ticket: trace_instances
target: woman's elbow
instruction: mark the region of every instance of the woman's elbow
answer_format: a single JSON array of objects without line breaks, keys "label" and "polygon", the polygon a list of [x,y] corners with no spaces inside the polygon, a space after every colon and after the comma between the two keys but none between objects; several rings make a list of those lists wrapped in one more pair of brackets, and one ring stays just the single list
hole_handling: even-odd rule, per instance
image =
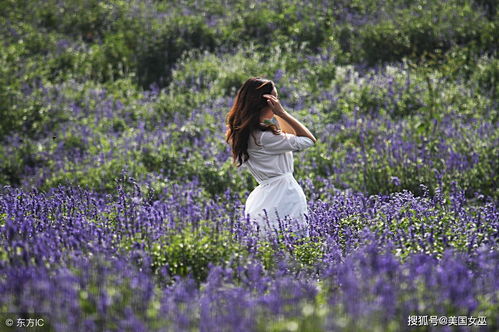
[{"label": "woman's elbow", "polygon": [[316,144],[316,138],[312,136],[313,137],[306,136],[309,140],[309,141],[313,143],[309,143],[311,146]]}]

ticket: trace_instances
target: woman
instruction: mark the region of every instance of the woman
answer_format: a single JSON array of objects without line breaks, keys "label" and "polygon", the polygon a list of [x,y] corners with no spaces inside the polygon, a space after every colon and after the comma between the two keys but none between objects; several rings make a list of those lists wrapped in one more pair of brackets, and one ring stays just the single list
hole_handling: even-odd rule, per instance
[{"label": "woman", "polygon": [[[316,139],[308,129],[290,114],[286,112],[279,101],[275,84],[270,80],[255,77],[247,80],[238,91],[233,105],[227,116],[227,124],[226,141],[232,146],[233,163],[247,168],[259,184],[250,194],[246,200],[244,216],[257,221],[259,227],[268,230],[278,228],[278,219],[292,218],[300,221],[301,225],[306,225],[307,205],[306,198],[303,190],[294,178],[293,151],[301,151],[315,144]],[[271,121],[274,117],[278,120],[279,127]]]}]

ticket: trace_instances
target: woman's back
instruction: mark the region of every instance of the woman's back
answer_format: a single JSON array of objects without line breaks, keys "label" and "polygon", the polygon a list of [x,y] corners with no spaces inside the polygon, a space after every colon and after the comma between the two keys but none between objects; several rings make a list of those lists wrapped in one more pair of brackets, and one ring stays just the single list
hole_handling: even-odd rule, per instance
[{"label": "woman's back", "polygon": [[289,172],[294,173],[293,160],[293,152],[301,151],[314,145],[313,141],[307,137],[297,136],[291,134],[283,133],[276,135],[270,131],[253,130],[254,138],[251,134],[248,144],[248,149],[249,159],[242,166],[247,167],[259,184],[264,180]]}]

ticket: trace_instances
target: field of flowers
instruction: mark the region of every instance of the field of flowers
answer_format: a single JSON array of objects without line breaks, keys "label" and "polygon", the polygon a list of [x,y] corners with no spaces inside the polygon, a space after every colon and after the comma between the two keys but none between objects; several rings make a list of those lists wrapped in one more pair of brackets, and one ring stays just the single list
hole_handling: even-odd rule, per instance
[{"label": "field of flowers", "polygon": [[[16,313],[42,313],[46,323],[38,331],[495,331],[499,329],[498,235],[499,221],[498,13],[495,0],[404,1],[400,0],[275,1],[45,0],[0,0],[0,314],[0,330],[16,330],[5,325],[5,316],[15,320]],[[239,86],[252,75],[273,79],[285,109],[305,124],[318,140],[314,147],[295,154],[295,177],[303,188],[309,204],[309,238],[298,238],[293,220],[283,220],[273,234],[263,237],[243,215],[245,198],[257,184],[250,174],[231,165],[231,150],[225,142],[225,118]]]}]

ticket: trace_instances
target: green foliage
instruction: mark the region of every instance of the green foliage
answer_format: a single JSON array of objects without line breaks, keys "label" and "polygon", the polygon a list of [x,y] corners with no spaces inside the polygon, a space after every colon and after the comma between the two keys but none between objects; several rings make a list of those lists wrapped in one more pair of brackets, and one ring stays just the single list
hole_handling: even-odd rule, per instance
[{"label": "green foliage", "polygon": [[275,256],[275,250],[273,247],[272,243],[271,243],[267,241],[260,241],[259,246],[258,245],[256,256],[261,263],[262,261],[262,263],[266,270],[272,270],[274,269],[276,265]]},{"label": "green foliage", "polygon": [[293,250],[293,254],[297,260],[301,265],[302,268],[313,266],[321,261],[323,257],[324,252],[323,243],[321,243],[321,239],[311,239],[307,238],[302,241],[294,246]]},{"label": "green foliage", "polygon": [[[484,57],[479,60],[477,64],[476,69],[473,73],[472,80],[477,82],[480,88],[485,91],[489,91],[492,100],[496,99],[498,95],[499,85],[499,60],[495,58],[488,57]],[[497,117],[495,119],[497,122]]]},{"label": "green foliage", "polygon": [[40,114],[39,106],[36,102],[30,103],[26,101],[21,90],[24,82],[29,82],[35,79],[39,75],[44,73],[37,71],[31,71],[30,69],[36,66],[36,60],[29,61],[24,70],[18,65],[23,62],[22,58],[25,56],[26,48],[23,42],[22,44],[13,44],[5,47],[1,53],[0,58],[0,117],[2,120],[0,123],[0,138],[11,132],[26,130],[28,132],[38,132],[45,118]]},{"label": "green foliage", "polygon": [[[143,321],[154,318],[155,314],[155,301],[136,301],[138,295],[135,292],[132,280],[128,277],[124,278],[119,273],[102,275],[98,274],[91,275],[91,276],[84,285],[77,285],[77,300],[83,313],[88,319],[92,319],[99,329],[118,329],[118,322],[113,319],[107,319],[99,314],[99,310],[98,305],[100,297],[105,296],[109,299],[105,309],[108,314],[113,316],[105,316],[108,317],[118,317],[126,315],[126,309],[131,307],[140,312],[136,317]],[[99,256],[91,258],[95,263],[99,262],[101,268],[108,264]],[[72,272],[79,276],[85,273],[81,270],[77,270],[71,267]]]},{"label": "green foliage", "polygon": [[258,326],[256,327],[256,331],[282,332],[287,331],[323,331],[323,326],[322,322],[325,317],[327,310],[325,306],[321,306],[315,303],[304,302],[299,304],[299,307],[302,315],[298,317],[288,318],[282,317],[277,320],[269,318],[264,314],[260,316]]},{"label": "green foliage", "polygon": [[166,265],[171,276],[177,275],[184,276],[191,274],[196,281],[201,282],[205,280],[209,271],[209,264],[226,266],[237,263],[240,258],[247,254],[243,246],[235,241],[230,233],[225,231],[215,232],[210,228],[202,225],[196,229],[185,228],[179,232],[162,237],[154,241],[148,249],[150,255],[153,260],[152,267],[154,272]]},{"label": "green foliage", "polygon": [[[381,213],[376,218],[378,221],[368,225],[372,231],[381,231],[388,228],[393,235],[390,239],[396,243],[397,247],[394,252],[401,260],[405,260],[411,253],[425,253],[441,259],[444,249],[450,246],[456,250],[465,252],[470,250],[470,246],[476,247],[477,243],[481,243],[485,235],[492,230],[492,226],[489,224],[478,225],[471,222],[466,225],[467,232],[473,233],[476,232],[480,235],[472,243],[468,242],[471,237],[467,234],[459,231],[461,228],[461,217],[457,215],[452,211],[447,209],[432,209],[422,213],[415,210],[409,206],[405,206],[400,210],[398,215],[390,219]],[[408,236],[401,237],[396,234],[407,234]],[[472,214],[476,212],[469,212]]]},{"label": "green foliage", "polygon": [[144,170],[142,166],[123,159],[113,159],[108,161],[107,161],[97,167],[89,167],[82,163],[74,163],[68,162],[66,165],[66,169],[60,169],[49,176],[44,184],[40,186],[40,190],[45,191],[52,187],[56,187],[59,185],[80,186],[86,188],[96,188],[96,190],[107,193],[114,193],[116,190],[116,180],[123,169],[129,169],[131,174],[144,174]]},{"label": "green foliage", "polygon": [[20,185],[24,173],[25,167],[34,167],[46,165],[48,163],[37,155],[37,152],[43,148],[41,144],[37,145],[27,142],[20,142],[18,148],[11,152],[7,150],[5,146],[0,146],[0,184],[9,185]]},{"label": "green foliage", "polygon": [[[419,1],[407,8],[394,11],[389,19],[378,21],[364,26],[359,30],[360,40],[355,53],[358,60],[364,59],[371,65],[380,62],[387,62],[399,60],[407,56],[416,58],[427,52],[432,52],[436,50],[447,51],[455,44],[463,45],[468,43],[479,36],[487,22],[480,13],[473,9],[470,1],[433,2]],[[488,47],[488,44],[483,46]]]},{"label": "green foliage", "polygon": [[155,82],[159,82],[161,86],[166,85],[170,77],[170,70],[183,52],[193,49],[213,50],[215,46],[216,40],[215,34],[213,30],[208,28],[202,17],[196,16],[176,16],[151,31],[144,31],[144,35],[136,55],[138,84],[145,88]]}]

